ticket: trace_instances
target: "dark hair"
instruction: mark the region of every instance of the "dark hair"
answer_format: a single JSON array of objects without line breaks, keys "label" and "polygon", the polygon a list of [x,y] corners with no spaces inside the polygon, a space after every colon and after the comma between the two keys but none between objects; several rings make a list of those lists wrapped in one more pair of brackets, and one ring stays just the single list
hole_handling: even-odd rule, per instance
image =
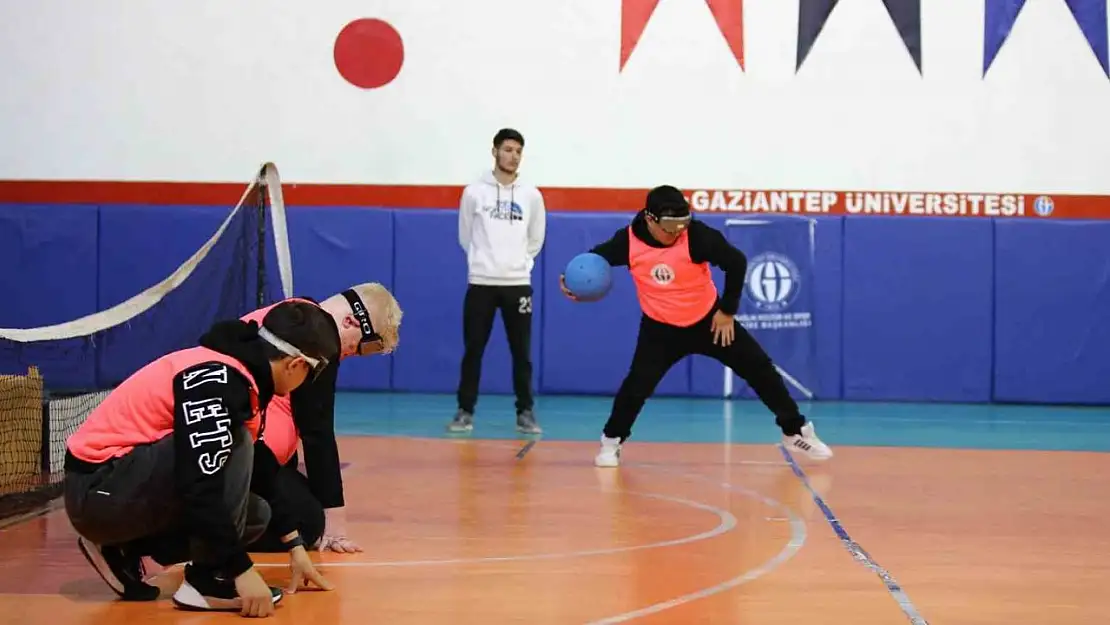
[{"label": "dark hair", "polygon": [[672,185],[661,185],[650,190],[645,200],[645,211],[657,217],[668,216],[681,217],[689,214],[689,206],[681,191]]},{"label": "dark hair", "polygon": [[[262,325],[274,335],[296,347],[309,357],[326,359],[330,362],[337,362],[340,349],[339,335],[334,321],[329,314],[317,305],[300,301],[285,301],[270,309],[262,320]],[[269,359],[274,360],[286,355],[270,345],[267,354]]]},{"label": "dark hair", "polygon": [[503,128],[496,133],[493,140],[493,145],[498,148],[507,140],[512,140],[518,142],[523,148],[524,144],[524,138],[520,132],[511,128]]}]

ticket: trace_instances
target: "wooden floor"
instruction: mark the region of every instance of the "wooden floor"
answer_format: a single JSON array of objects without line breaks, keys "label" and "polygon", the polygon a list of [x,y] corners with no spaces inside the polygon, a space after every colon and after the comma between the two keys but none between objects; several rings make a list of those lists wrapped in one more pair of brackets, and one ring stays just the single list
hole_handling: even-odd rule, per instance
[{"label": "wooden floor", "polygon": [[[915,610],[932,624],[1103,624],[1110,609],[1110,540],[1105,529],[1110,513],[1110,455],[1100,453],[840,447],[836,459],[823,465],[801,464],[802,479],[774,445],[643,443],[627,446],[626,465],[615,471],[593,468],[594,443],[541,441],[519,462],[514,441],[351,437],[342,440],[351,527],[365,554],[318,556],[337,590],[289,595],[272,622],[337,625],[442,623],[463,624],[699,623],[730,624],[787,623],[873,624],[906,623]],[[62,510],[0,531],[0,611],[3,623],[84,625],[230,622],[234,616],[178,612],[168,600],[144,604],[120,604],[83,560]],[[259,556],[265,577],[279,584],[289,579],[282,556]],[[848,548],[837,527],[878,563],[879,572]],[[172,591],[181,571],[164,572],[159,583]]]}]

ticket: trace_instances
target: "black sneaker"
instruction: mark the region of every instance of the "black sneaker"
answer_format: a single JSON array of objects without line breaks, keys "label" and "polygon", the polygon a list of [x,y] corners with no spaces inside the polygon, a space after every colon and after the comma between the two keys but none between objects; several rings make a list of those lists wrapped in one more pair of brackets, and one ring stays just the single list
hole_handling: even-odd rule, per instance
[{"label": "black sneaker", "polygon": [[143,570],[141,557],[128,554],[124,549],[119,547],[98,545],[82,537],[78,537],[78,546],[85,558],[110,588],[125,601],[154,601],[159,597],[160,589],[143,581]]},{"label": "black sneaker", "polygon": [[[188,564],[185,568],[184,580],[173,596],[173,603],[180,609],[190,611],[216,611],[239,612],[243,606],[233,580],[224,578]],[[280,588],[270,587],[274,605],[279,603],[284,593]]]}]

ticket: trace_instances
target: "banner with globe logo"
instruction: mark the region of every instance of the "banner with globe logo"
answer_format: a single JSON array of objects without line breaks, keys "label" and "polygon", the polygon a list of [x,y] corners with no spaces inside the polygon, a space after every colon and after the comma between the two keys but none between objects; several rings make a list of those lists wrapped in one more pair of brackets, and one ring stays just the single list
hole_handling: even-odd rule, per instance
[{"label": "banner with globe logo", "polygon": [[[779,368],[792,394],[801,399],[811,398],[810,392],[817,387],[816,342],[814,326],[814,247],[815,225],[813,219],[784,217],[780,218],[730,220],[726,230],[728,238],[749,258],[743,294],[737,319],[757,340]],[[754,398],[754,393],[741,378],[734,377],[730,396]]]}]

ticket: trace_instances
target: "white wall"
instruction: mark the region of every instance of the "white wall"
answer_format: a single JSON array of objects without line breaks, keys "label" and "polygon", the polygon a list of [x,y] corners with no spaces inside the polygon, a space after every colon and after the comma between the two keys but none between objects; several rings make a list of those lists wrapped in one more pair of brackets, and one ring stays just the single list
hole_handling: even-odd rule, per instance
[{"label": "white wall", "polygon": [[[158,179],[243,182],[264,159],[277,162],[286,181],[441,184],[464,183],[488,164],[489,139],[502,124],[519,127],[527,137],[526,173],[540,185],[642,187],[667,182],[688,188],[748,188],[1109,193],[1110,184],[1110,83],[1062,0],[1030,0],[989,73],[983,78],[983,1],[924,0],[923,77],[917,73],[880,0],[841,0],[800,73],[794,73],[797,9],[795,0],[746,0],[746,72],[737,67],[703,0],[662,0],[623,74],[619,72],[620,0],[398,0],[279,3],[260,0],[168,2],[45,0],[3,0],[0,12],[0,178]],[[342,80],[331,61],[334,38],[348,20],[376,16],[392,22],[406,41],[406,62],[397,81],[380,90],[360,91]]]}]

